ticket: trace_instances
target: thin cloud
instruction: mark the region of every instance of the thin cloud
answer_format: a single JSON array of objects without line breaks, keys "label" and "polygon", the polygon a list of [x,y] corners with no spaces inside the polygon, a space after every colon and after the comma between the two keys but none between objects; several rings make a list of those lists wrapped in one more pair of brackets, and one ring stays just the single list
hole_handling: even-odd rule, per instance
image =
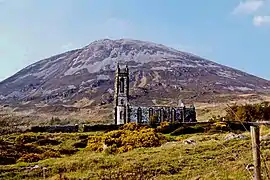
[{"label": "thin cloud", "polygon": [[242,1],[238,4],[239,5],[235,7],[232,13],[235,14],[251,14],[258,11],[264,4],[266,2],[263,0],[245,0],[247,1]]},{"label": "thin cloud", "polygon": [[254,26],[258,26],[269,25],[270,23],[270,16],[256,16],[253,18],[253,22]]}]

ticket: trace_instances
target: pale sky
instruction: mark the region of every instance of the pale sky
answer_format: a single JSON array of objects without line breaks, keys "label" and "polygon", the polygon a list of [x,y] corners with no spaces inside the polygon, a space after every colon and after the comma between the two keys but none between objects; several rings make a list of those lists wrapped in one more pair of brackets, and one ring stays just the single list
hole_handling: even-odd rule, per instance
[{"label": "pale sky", "polygon": [[270,0],[146,0],[0,0],[0,79],[4,79],[30,64],[47,57],[76,48],[84,46],[95,40],[106,38],[116,39],[125,38],[144,40],[163,44],[181,50],[191,52],[216,62],[233,67],[270,80],[268,52],[270,48]]}]

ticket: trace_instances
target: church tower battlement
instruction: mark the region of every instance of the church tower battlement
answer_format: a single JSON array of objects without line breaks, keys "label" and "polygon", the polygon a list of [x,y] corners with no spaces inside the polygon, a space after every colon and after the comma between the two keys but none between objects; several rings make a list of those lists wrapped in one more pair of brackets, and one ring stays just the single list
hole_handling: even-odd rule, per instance
[{"label": "church tower battlement", "polygon": [[117,63],[117,65],[115,73],[114,95],[114,112],[115,124],[119,125],[124,124],[129,122],[129,114],[128,116],[129,110],[129,70],[127,65],[125,68],[121,69],[119,63]]}]

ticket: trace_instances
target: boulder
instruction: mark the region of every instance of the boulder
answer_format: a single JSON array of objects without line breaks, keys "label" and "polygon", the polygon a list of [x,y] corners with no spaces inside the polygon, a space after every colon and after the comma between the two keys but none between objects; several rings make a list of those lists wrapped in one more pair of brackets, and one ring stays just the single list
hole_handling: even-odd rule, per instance
[{"label": "boulder", "polygon": [[247,139],[248,137],[242,134],[237,134],[231,133],[227,135],[226,134],[225,141],[227,141],[235,139],[240,140]]},{"label": "boulder", "polygon": [[189,139],[185,140],[184,141],[185,144],[190,144],[195,145],[196,144],[195,140]]}]

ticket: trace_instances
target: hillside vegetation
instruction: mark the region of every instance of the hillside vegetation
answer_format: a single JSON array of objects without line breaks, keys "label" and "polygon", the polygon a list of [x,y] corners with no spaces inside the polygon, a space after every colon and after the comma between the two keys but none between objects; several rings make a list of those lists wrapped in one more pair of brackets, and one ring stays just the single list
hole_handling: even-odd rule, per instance
[{"label": "hillside vegetation", "polygon": [[[121,128],[117,130],[105,132],[73,133],[38,133],[24,132],[20,129],[11,121],[0,121],[2,135],[0,138],[0,179],[40,179],[45,177],[51,179],[159,179],[251,179],[252,170],[246,169],[247,165],[252,163],[252,158],[250,136],[247,127],[243,127],[242,123],[229,122],[224,120],[250,121],[263,120],[269,120],[270,105],[266,102],[250,105],[234,105],[227,108],[225,116],[216,116],[209,120],[214,122],[211,123],[198,124],[194,126],[179,126],[165,122],[156,127],[153,122],[153,128],[146,126],[139,126],[133,123],[126,124]],[[263,173],[263,177],[266,178],[270,163],[270,128],[262,126],[261,131],[262,140],[261,144]],[[235,136],[233,133],[240,134]]]},{"label": "hillside vegetation", "polygon": [[270,103],[268,102],[264,102],[260,103],[252,104],[239,105],[233,104],[235,105],[226,108],[226,114],[225,119],[234,120],[238,121],[237,120],[249,122],[255,121],[266,120],[270,120]]},{"label": "hillside vegetation", "polygon": [[[156,130],[144,127],[139,127],[133,124],[128,124],[122,129],[105,133],[104,132],[90,133],[54,133],[50,134],[46,133],[34,133],[12,134],[1,137],[1,145],[10,143],[4,148],[1,146],[1,162],[3,162],[3,157],[9,157],[12,159],[12,153],[15,153],[13,157],[15,161],[9,163],[9,165],[0,165],[0,179],[40,179],[44,177],[48,179],[147,179],[241,179],[250,179],[252,171],[246,170],[246,166],[252,162],[251,146],[249,132],[242,132],[243,136],[247,138],[229,140],[228,137],[231,132],[218,130],[222,123],[216,123],[211,129],[202,133],[195,133],[187,134],[180,131],[180,135],[176,133],[163,134],[159,132],[168,125],[164,124],[156,129]],[[270,150],[270,141],[266,139],[261,142],[262,148],[263,162],[266,161],[266,165],[269,166]],[[266,135],[270,133],[270,129],[266,127],[262,127],[262,135]],[[263,174],[266,178],[266,167],[263,163]],[[6,150],[13,147],[6,155],[2,154]],[[16,153],[24,152],[26,154],[16,154]],[[200,128],[194,127],[195,130]],[[144,137],[148,138],[142,138],[140,134]]]}]

